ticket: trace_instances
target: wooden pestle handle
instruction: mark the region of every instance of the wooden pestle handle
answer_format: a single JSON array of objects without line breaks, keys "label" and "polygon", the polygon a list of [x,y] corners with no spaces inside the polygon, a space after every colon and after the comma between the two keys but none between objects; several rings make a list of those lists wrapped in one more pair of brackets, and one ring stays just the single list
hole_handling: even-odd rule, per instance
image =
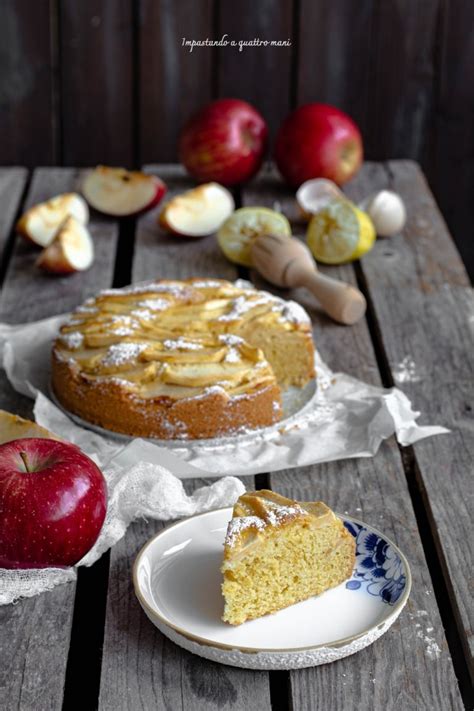
[{"label": "wooden pestle handle", "polygon": [[340,323],[347,325],[352,325],[361,319],[364,315],[366,311],[366,301],[364,295],[356,288],[348,284],[329,277],[316,271],[308,270],[305,272],[300,271],[300,277],[299,284],[307,288],[314,295],[328,315]]},{"label": "wooden pestle handle", "polygon": [[351,325],[358,321],[366,312],[366,301],[363,295],[357,288],[319,273],[311,253],[305,244],[298,239],[269,234],[258,236],[251,247],[252,257],[254,264],[261,274],[269,281],[277,285],[290,288],[303,286],[309,289],[318,300],[327,314],[340,323]]}]

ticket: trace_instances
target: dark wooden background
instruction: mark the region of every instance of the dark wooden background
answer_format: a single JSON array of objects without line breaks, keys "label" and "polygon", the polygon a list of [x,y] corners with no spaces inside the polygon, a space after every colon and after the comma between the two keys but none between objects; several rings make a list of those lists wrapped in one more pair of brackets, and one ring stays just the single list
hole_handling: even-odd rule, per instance
[{"label": "dark wooden background", "polygon": [[[258,107],[270,123],[272,137],[285,114],[299,103],[317,100],[335,104],[352,115],[363,132],[367,159],[407,157],[420,161],[472,277],[474,265],[474,0],[0,0],[0,165],[92,165],[98,162],[129,165],[176,160],[177,135],[182,124],[195,109],[215,97],[232,96],[247,99]],[[292,39],[292,48],[209,49],[195,49],[191,55],[182,45],[182,39],[220,38],[225,32],[233,39]]]}]

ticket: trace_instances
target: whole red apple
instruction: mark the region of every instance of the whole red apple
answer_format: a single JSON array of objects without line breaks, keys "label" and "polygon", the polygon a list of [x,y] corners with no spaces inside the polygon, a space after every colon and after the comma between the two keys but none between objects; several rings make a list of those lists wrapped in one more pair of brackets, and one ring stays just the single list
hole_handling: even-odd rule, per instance
[{"label": "whole red apple", "polygon": [[220,99],[211,103],[199,111],[185,126],[181,133],[179,144],[179,155],[181,161],[191,175],[201,182],[215,181],[228,186],[243,182],[255,175],[261,166],[266,148],[268,129],[264,119],[249,103],[236,99]]},{"label": "whole red apple", "polygon": [[333,106],[317,103],[311,103],[297,108],[284,121],[277,135],[274,154],[277,165],[284,179],[295,188],[311,178],[327,178],[341,186],[358,171],[363,159],[363,149],[361,135],[355,123],[343,112]]},{"label": "whole red apple", "polygon": [[106,483],[101,472],[94,462],[74,445],[60,441],[36,438],[27,438],[10,441],[0,446],[0,568],[35,568],[71,566],[78,562],[90,549],[97,539],[105,517],[107,504]]}]

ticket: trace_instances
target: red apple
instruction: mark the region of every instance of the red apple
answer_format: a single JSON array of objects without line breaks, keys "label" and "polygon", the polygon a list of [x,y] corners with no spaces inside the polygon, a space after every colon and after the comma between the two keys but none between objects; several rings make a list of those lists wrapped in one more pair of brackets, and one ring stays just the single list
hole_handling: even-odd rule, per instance
[{"label": "red apple", "polygon": [[277,135],[274,154],[277,165],[284,179],[293,187],[297,187],[305,181],[314,178],[326,178],[341,186],[358,171],[363,159],[363,149],[361,135],[356,125],[345,113],[330,105],[315,103],[311,103],[298,108],[285,119]]},{"label": "red apple", "polygon": [[95,169],[88,173],[83,182],[82,189],[83,194],[90,206],[107,216],[122,217],[137,215],[153,208],[159,203],[166,192],[166,186],[158,176],[137,171],[128,171],[123,168],[108,167],[99,165]]},{"label": "red apple", "polygon": [[61,441],[36,438],[27,438],[10,441],[0,446],[0,568],[35,568],[71,566],[78,562],[92,547],[99,535],[106,513],[107,500],[105,479],[96,464],[74,445]]},{"label": "red apple", "polygon": [[261,166],[266,147],[268,128],[262,116],[247,102],[236,99],[220,99],[209,104],[199,111],[185,126],[180,136],[179,149],[180,160],[191,175],[201,182],[215,181],[228,186],[240,183],[249,179],[257,173]]}]

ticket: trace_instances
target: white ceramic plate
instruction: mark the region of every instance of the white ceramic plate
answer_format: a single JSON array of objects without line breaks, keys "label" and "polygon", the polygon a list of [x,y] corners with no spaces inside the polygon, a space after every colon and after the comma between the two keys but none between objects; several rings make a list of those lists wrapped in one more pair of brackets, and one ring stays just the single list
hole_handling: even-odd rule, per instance
[{"label": "white ceramic plate", "polygon": [[220,568],[225,534],[233,509],[225,508],[199,515],[169,526],[148,542],[137,556],[133,573],[135,592],[147,616],[165,635],[182,647],[205,658],[240,667],[256,669],[283,669],[302,668],[332,661],[356,652],[372,643],[393,624],[407,601],[411,585],[411,576],[407,560],[394,544],[382,534],[363,523],[351,518],[341,517],[348,529],[357,541],[356,565],[351,579],[329,591],[271,615],[233,627],[221,621],[223,602],[220,589],[221,579]]}]

